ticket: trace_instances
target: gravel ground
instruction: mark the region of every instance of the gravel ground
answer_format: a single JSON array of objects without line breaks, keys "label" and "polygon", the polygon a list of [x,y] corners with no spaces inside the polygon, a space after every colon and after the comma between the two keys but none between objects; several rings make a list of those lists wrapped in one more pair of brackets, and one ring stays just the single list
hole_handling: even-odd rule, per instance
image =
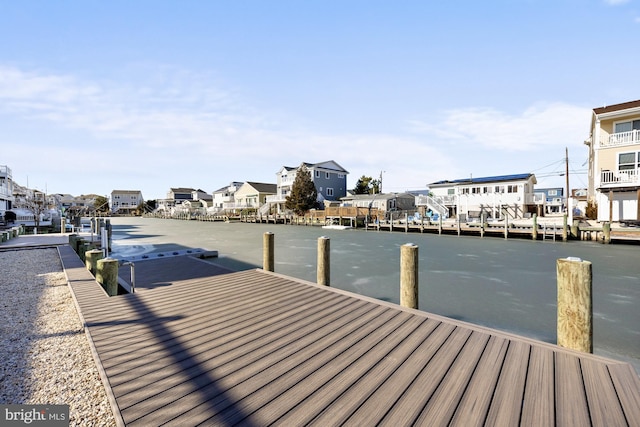
[{"label": "gravel ground", "polygon": [[0,404],[68,404],[70,408],[70,426],[116,426],[115,421],[85,334],[74,304],[56,248],[0,251],[0,291],[2,295],[0,318]]}]

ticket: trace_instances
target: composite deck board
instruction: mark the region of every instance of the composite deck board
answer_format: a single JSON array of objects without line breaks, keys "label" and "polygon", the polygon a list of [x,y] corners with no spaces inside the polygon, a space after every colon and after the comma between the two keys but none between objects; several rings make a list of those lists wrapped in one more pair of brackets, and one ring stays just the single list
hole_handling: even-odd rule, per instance
[{"label": "composite deck board", "polygon": [[[255,426],[278,425],[465,425],[640,425],[640,380],[629,364],[565,349],[553,345],[433,315],[260,270],[233,272],[186,255],[136,262],[136,293],[109,297],[68,246],[60,246],[59,253],[119,425],[238,425]],[[128,268],[122,268],[121,277],[128,278]]]},{"label": "composite deck board", "polygon": [[468,384],[452,418],[451,426],[483,426],[488,413],[492,395],[486,390],[495,390],[499,375],[508,347],[508,340],[500,337],[491,336],[476,368],[471,379]]}]

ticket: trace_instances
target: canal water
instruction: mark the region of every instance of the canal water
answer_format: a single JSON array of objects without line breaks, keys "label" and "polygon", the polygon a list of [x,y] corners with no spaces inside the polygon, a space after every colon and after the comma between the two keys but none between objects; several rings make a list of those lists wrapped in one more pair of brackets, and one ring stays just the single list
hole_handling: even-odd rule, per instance
[{"label": "canal water", "polygon": [[322,236],[330,237],[331,286],[356,293],[399,304],[400,262],[400,246],[409,242],[419,246],[419,306],[421,310],[517,334],[552,343],[556,343],[556,262],[557,258],[576,257],[593,262],[594,354],[630,362],[640,374],[640,245],[605,245],[594,242],[558,242],[500,238],[354,230],[330,230],[309,226],[185,221],[148,218],[113,218],[113,250],[120,258],[153,257],[159,254],[179,254],[197,249],[219,251],[219,258],[212,261],[237,270],[262,267],[262,241],[265,232],[273,232],[275,243],[275,272],[310,281],[316,282],[317,239]]}]

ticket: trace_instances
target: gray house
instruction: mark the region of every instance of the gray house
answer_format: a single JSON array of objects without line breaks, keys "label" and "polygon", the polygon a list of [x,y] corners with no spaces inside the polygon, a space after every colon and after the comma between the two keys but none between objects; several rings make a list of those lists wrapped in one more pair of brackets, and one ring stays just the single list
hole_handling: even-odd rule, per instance
[{"label": "gray house", "polygon": [[318,194],[317,202],[324,204],[325,202],[338,201],[343,197],[347,195],[347,179],[348,171],[332,160],[314,164],[303,162],[299,167],[292,167],[284,166],[276,173],[277,179],[277,190],[275,195],[268,198],[267,203],[271,205],[277,205],[279,211],[282,210],[287,196],[289,195],[298,170],[301,166],[305,166],[310,173]]}]

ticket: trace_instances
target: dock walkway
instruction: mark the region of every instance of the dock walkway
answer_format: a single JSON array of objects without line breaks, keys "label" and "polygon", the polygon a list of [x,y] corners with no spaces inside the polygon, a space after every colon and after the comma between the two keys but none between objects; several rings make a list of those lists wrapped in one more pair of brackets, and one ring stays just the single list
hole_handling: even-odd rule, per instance
[{"label": "dock walkway", "polygon": [[119,424],[132,426],[167,425],[185,426],[198,425],[294,426],[299,425],[506,425],[640,426],[640,379],[629,364],[582,353],[380,301],[261,270],[231,272],[189,256],[136,262],[137,293],[108,297],[69,246],[59,246],[59,252]]}]

